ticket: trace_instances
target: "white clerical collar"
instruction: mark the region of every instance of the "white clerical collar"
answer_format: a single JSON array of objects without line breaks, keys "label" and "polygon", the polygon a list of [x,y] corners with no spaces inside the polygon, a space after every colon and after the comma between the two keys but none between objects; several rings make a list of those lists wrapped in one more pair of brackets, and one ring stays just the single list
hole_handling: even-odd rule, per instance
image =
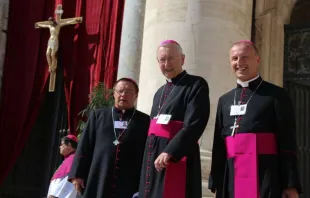
[{"label": "white clerical collar", "polygon": [[251,79],[247,81],[242,81],[238,79],[237,78],[237,83],[243,87],[248,87],[250,82],[251,82],[257,79],[258,77],[259,79],[259,75],[255,76],[257,77]]},{"label": "white clerical collar", "polygon": [[[184,71],[183,69],[179,74],[174,77],[175,78],[179,76],[180,76],[180,73],[181,75]],[[166,81],[170,83],[172,82],[172,79],[170,79],[166,78]]]}]

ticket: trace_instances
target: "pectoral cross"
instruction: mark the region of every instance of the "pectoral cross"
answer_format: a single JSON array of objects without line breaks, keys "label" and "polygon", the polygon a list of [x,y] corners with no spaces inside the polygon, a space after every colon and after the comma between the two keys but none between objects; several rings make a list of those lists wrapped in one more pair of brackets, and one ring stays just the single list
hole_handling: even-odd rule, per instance
[{"label": "pectoral cross", "polygon": [[112,142],[114,143],[113,144],[116,146],[121,143],[117,140],[116,140]]},{"label": "pectoral cross", "polygon": [[231,136],[234,136],[235,131],[238,127],[239,129],[239,125],[237,125],[237,121],[235,119],[234,125],[229,128],[233,130],[232,131]]},{"label": "pectoral cross", "polygon": [[57,9],[55,11],[55,19],[52,17],[49,18],[48,21],[44,21],[35,23],[35,28],[49,28],[50,32],[50,37],[48,41],[47,51],[46,52],[46,56],[49,67],[50,77],[49,88],[49,92],[53,92],[55,89],[56,74],[57,64],[57,55],[59,44],[59,33],[62,26],[70,25],[80,23],[82,22],[82,17],[71,18],[63,19],[61,17],[63,13],[62,6],[63,5],[57,5]]}]

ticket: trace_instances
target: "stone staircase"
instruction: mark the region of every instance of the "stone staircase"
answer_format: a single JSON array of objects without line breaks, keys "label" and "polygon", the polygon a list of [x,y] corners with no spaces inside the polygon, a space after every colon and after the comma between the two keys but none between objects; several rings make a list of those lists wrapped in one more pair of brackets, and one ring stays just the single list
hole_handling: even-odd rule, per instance
[{"label": "stone staircase", "polygon": [[208,178],[210,171],[211,161],[211,157],[212,153],[206,150],[202,149],[200,151],[201,155],[201,159],[202,173],[202,198],[214,198],[214,194],[209,190],[208,189]]}]

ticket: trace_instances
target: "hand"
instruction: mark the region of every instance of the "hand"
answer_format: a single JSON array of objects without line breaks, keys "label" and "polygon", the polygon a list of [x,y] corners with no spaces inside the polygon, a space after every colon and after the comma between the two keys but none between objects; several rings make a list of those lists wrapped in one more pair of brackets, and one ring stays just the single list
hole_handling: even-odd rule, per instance
[{"label": "hand", "polygon": [[171,160],[171,155],[170,155],[167,153],[161,153],[157,158],[154,163],[155,167],[157,170],[158,171],[162,170],[162,169],[167,167],[169,164],[170,158]]},{"label": "hand", "polygon": [[83,188],[85,188],[84,183],[84,181],[82,179],[78,178],[73,178],[72,181],[72,183],[79,194],[81,195],[82,189]]},{"label": "hand", "polygon": [[285,189],[282,193],[282,198],[299,198],[299,195],[296,189],[294,188],[287,188],[289,189]]}]

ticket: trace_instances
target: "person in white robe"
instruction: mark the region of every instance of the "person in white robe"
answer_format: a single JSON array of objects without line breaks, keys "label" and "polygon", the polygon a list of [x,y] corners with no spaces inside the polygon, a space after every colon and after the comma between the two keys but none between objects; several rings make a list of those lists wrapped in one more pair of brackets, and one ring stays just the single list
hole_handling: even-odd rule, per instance
[{"label": "person in white robe", "polygon": [[48,192],[47,198],[76,198],[77,192],[74,187],[72,183],[68,181],[68,174],[70,171],[77,146],[77,137],[73,135],[68,135],[64,137],[63,137],[61,141],[60,150],[60,154],[64,156],[65,159],[59,167],[55,172],[51,180],[51,181]]}]

